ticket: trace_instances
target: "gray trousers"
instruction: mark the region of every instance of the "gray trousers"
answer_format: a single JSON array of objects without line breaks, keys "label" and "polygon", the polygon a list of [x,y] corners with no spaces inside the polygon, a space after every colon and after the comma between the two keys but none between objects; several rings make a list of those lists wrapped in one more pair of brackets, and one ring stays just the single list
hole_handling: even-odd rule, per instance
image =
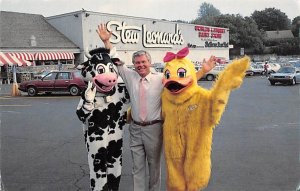
[{"label": "gray trousers", "polygon": [[160,123],[155,124],[147,126],[141,126],[131,123],[129,128],[130,136],[130,146],[132,155],[133,163],[133,169],[132,173],[133,175],[134,191],[143,191],[148,190],[146,187],[146,166],[148,161],[149,176],[149,191],[160,191],[161,179],[161,158],[163,137],[162,136],[162,124]]}]

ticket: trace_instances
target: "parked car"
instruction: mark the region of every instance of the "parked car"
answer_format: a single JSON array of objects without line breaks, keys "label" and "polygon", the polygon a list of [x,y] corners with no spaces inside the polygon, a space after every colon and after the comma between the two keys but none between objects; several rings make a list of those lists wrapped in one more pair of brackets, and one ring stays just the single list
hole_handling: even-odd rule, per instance
[{"label": "parked car", "polygon": [[268,80],[269,80],[271,85],[276,85],[274,84],[278,82],[280,83],[293,85],[300,82],[300,69],[299,69],[295,67],[291,67],[285,66],[286,67],[282,67],[275,73],[273,73],[269,75]]},{"label": "parked car", "polygon": [[264,72],[264,67],[261,65],[252,65],[250,66],[252,71],[253,71],[254,74],[258,75],[262,75]]},{"label": "parked car", "polygon": [[159,67],[155,67],[155,69],[158,73],[162,73],[164,68],[165,67],[161,66]]},{"label": "parked car", "polygon": [[[297,65],[300,65],[300,60],[291,60],[287,62],[289,63],[288,64],[293,66]],[[297,67],[298,66],[296,66],[296,67]],[[300,66],[299,66],[299,67],[300,67]]]},{"label": "parked car", "polygon": [[250,67],[249,68],[246,72],[246,76],[260,75],[264,74],[264,69],[263,65],[251,63]]},{"label": "parked car", "polygon": [[246,70],[246,76],[253,76],[254,74],[254,73],[251,69],[247,69],[249,70]]},{"label": "parked car", "polygon": [[300,69],[300,61],[296,61],[298,62],[294,62],[293,65],[295,67]]},{"label": "parked car", "polygon": [[49,73],[40,79],[39,79],[28,81],[21,82],[18,89],[24,92],[27,92],[29,96],[34,96],[40,93],[64,92],[68,92],[72,95],[79,95],[82,90],[84,90],[84,89],[86,85],[81,76],[81,75],[80,71],[55,71]]},{"label": "parked car", "polygon": [[[281,67],[281,65],[277,63],[267,63],[268,73],[268,74],[277,72]],[[264,63],[258,62],[256,62],[256,65],[264,68]]]},{"label": "parked car", "polygon": [[281,65],[277,63],[268,63],[269,67],[269,73],[273,73],[278,71],[281,67]]},{"label": "parked car", "polygon": [[[213,69],[202,76],[202,79],[204,79],[208,81],[212,81],[215,80],[219,73],[224,70],[224,69],[226,65],[218,65],[213,68]],[[201,68],[200,66],[199,71]]]}]

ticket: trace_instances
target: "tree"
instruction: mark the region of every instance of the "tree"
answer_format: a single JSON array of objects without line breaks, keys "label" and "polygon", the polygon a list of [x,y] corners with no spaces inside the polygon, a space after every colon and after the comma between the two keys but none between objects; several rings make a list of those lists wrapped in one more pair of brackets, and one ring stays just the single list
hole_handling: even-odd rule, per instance
[{"label": "tree", "polygon": [[204,2],[205,3],[202,3],[198,11],[198,16],[192,23],[198,24],[209,25],[213,25],[214,23],[214,19],[215,17],[220,15],[221,13],[218,9],[213,6],[212,4]]},{"label": "tree", "polygon": [[265,10],[261,11],[254,11],[251,16],[252,19],[254,19],[258,26],[258,29],[262,29],[265,31],[283,30],[287,30],[290,29],[290,25],[291,21],[290,20],[285,13],[281,12],[279,9],[271,8],[266,8]]},{"label": "tree", "polygon": [[300,16],[298,16],[294,18],[292,22],[292,26],[291,29],[295,37],[300,37],[299,35],[300,31]]},{"label": "tree", "polygon": [[225,15],[221,15],[215,18],[215,26],[227,28],[229,28],[230,33],[229,34],[229,43],[234,45],[234,47],[238,49],[241,48],[245,48],[248,50],[252,50],[252,52],[258,53],[263,51],[264,47],[263,42],[263,34],[259,29],[258,31],[258,27],[256,23],[252,18],[248,17],[243,18],[241,15],[231,15],[227,14]]},{"label": "tree", "polygon": [[198,11],[198,18],[214,17],[220,15],[221,13],[218,9],[213,6],[212,4],[204,2],[205,3],[202,3]]}]

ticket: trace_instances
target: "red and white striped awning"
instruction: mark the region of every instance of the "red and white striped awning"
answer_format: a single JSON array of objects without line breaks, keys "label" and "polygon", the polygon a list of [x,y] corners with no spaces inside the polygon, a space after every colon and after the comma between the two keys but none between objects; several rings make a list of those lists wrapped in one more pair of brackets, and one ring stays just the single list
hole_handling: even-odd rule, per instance
[{"label": "red and white striped awning", "polygon": [[32,63],[26,60],[21,59],[11,55],[10,53],[6,53],[0,52],[0,66],[7,65],[11,66],[15,65],[22,66],[30,66]]},{"label": "red and white striped awning", "polygon": [[34,59],[34,55],[33,53],[21,52],[11,52],[10,55],[11,55],[24,60],[28,60],[33,61]]},{"label": "red and white striped awning", "polygon": [[34,57],[36,61],[37,60],[73,60],[75,58],[73,53],[69,52],[41,52],[39,53],[35,53]]}]

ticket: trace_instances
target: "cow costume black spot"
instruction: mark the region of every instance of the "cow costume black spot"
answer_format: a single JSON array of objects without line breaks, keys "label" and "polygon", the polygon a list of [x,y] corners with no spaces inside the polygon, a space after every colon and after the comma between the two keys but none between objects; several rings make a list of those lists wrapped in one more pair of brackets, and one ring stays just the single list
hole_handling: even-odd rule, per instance
[{"label": "cow costume black spot", "polygon": [[129,106],[129,95],[124,85],[117,83],[118,75],[117,69],[114,63],[119,60],[112,57],[109,50],[104,48],[99,48],[91,51],[87,54],[88,60],[77,67],[81,69],[84,80],[88,83],[86,90],[82,94],[76,112],[79,118],[84,123],[84,135],[86,146],[88,153],[88,160],[90,172],[91,190],[96,191],[105,191],[118,190],[121,176],[122,162],[122,143],[123,127],[126,121],[126,112]]}]

